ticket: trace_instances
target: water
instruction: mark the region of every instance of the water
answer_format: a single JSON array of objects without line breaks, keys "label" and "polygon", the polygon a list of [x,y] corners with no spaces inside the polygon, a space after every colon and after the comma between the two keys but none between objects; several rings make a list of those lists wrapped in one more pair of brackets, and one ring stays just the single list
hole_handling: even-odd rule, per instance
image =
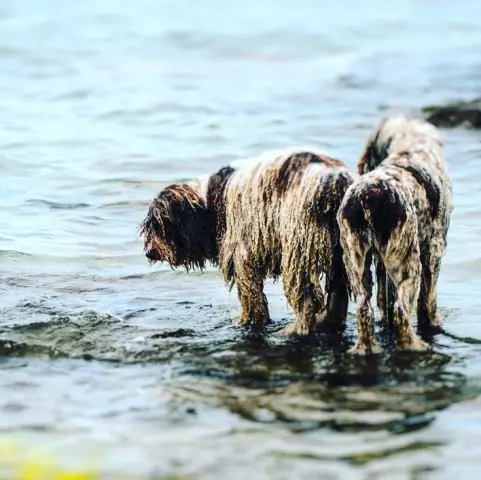
[{"label": "water", "polygon": [[218,0],[187,2],[140,0],[133,2],[77,2],[18,0],[0,5],[0,355],[0,426],[2,442],[15,441],[51,454],[64,463],[99,465],[107,478],[143,478],[151,472],[188,478],[453,478],[472,478],[481,468],[478,448],[481,438],[481,344],[480,301],[481,275],[481,199],[479,160],[481,144],[480,132],[457,129],[444,131],[455,190],[455,206],[438,295],[448,334],[435,337],[433,354],[419,356],[388,354],[376,360],[353,359],[343,353],[356,336],[352,319],[342,344],[324,337],[306,343],[284,338],[279,332],[292,318],[278,284],[267,286],[273,323],[264,336],[235,327],[239,308],[235,294],[228,294],[218,273],[211,269],[202,275],[148,267],[136,231],[152,198],[167,183],[213,172],[232,160],[288,145],[316,145],[354,168],[366,138],[381,114],[399,111],[416,114],[422,106],[479,96],[481,64],[481,3],[472,0],[375,2],[363,6],[356,0],[347,0],[323,6],[318,1],[248,0],[236,5]]}]

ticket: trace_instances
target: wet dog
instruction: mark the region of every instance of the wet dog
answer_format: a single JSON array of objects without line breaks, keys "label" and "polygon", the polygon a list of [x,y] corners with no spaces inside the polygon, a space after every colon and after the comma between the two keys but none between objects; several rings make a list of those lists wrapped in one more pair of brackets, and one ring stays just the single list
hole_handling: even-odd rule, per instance
[{"label": "wet dog", "polygon": [[265,278],[282,278],[285,295],[295,314],[295,320],[284,333],[307,334],[321,324],[343,327],[346,318],[348,301],[348,284],[342,257],[336,214],[347,189],[354,179],[344,164],[319,152],[306,149],[297,149],[275,154],[271,153],[221,169],[215,174],[184,184],[176,184],[166,187],[153,201],[141,226],[145,253],[150,262],[167,262],[171,267],[197,268],[202,269],[209,263],[219,267],[230,290],[235,283],[242,309],[240,324],[266,324],[269,320],[268,303],[263,291]]},{"label": "wet dog", "polygon": [[361,177],[350,186],[338,213],[338,218],[346,268],[358,308],[357,312],[358,342],[352,351],[360,353],[375,353],[381,350],[375,339],[370,302],[372,290],[371,260],[375,261],[378,293],[377,298],[378,307],[385,320],[392,315],[397,331],[399,348],[407,350],[426,350],[427,344],[416,334],[410,320],[417,306],[418,328],[439,326],[442,320],[437,309],[437,284],[441,263],[447,244],[446,240],[452,209],[452,186],[445,161],[443,141],[438,130],[427,122],[400,116],[383,119],[368,140],[365,150],[358,164],[358,169]]}]

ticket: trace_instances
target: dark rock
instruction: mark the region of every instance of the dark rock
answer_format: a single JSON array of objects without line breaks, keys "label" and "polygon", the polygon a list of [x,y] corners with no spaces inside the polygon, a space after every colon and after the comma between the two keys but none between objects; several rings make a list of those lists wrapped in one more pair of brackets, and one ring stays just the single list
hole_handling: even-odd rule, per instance
[{"label": "dark rock", "polygon": [[476,99],[471,101],[460,102],[449,104],[445,106],[429,106],[423,108],[423,112],[426,116],[427,121],[439,127],[449,127],[464,126],[470,128],[481,128],[481,99]]}]

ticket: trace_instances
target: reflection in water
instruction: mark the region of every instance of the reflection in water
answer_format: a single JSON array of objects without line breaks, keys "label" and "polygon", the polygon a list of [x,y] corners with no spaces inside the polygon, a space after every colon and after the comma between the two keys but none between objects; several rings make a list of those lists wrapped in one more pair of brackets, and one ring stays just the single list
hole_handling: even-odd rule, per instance
[{"label": "reflection in water", "polygon": [[[43,303],[28,303],[16,307],[15,312],[22,311],[31,318],[34,314],[44,316],[42,321],[2,327],[1,354],[11,356],[35,356],[62,358],[76,358],[132,364],[166,363],[172,365],[171,389],[180,400],[225,407],[243,417],[261,422],[281,421],[290,423],[292,428],[330,428],[335,430],[358,431],[374,429],[386,429],[398,433],[424,427],[434,419],[436,411],[441,410],[465,397],[466,378],[460,373],[449,370],[451,356],[436,352],[423,354],[389,351],[378,357],[361,357],[345,354],[350,344],[352,330],[342,334],[315,334],[305,339],[284,338],[281,333],[282,326],[278,322],[264,331],[247,331],[232,325],[208,326],[200,331],[193,328],[180,328],[147,334],[118,317],[83,311],[75,315],[68,315]],[[133,335],[141,335],[141,343],[117,346],[116,340],[128,340]],[[202,309],[189,302],[189,316],[202,315]]]},{"label": "reflection in water", "polygon": [[[148,376],[138,374],[147,368],[161,393],[162,409],[158,411],[141,403],[132,410],[140,415],[138,428],[143,429],[144,421],[161,415],[150,427],[168,433],[172,425],[185,426],[214,422],[216,430],[221,428],[224,447],[245,449],[258,435],[265,436],[269,450],[268,457],[288,462],[301,462],[294,471],[303,470],[305,461],[340,462],[353,466],[367,466],[405,454],[443,448],[445,440],[421,436],[432,426],[441,410],[479,395],[481,388],[468,384],[466,376],[452,367],[463,360],[439,351],[436,342],[433,353],[416,354],[400,353],[388,347],[380,357],[367,358],[345,354],[355,336],[354,316],[349,319],[347,331],[339,334],[318,333],[304,339],[285,338],[280,331],[291,318],[277,319],[264,330],[238,328],[223,307],[189,300],[178,303],[173,326],[162,327],[170,315],[154,307],[131,310],[123,317],[81,309],[72,314],[54,305],[54,298],[39,301],[29,301],[4,308],[1,312],[5,320],[0,333],[0,354],[5,358],[56,359],[63,362],[78,359],[115,367],[109,374],[114,382],[145,382]],[[117,415],[119,400],[127,406],[132,402],[132,394],[112,392],[112,407],[103,401],[105,381],[101,380],[96,390],[101,394],[99,411],[108,417]],[[353,438],[345,446],[329,447],[325,435],[337,442],[336,434]],[[122,379],[128,368],[136,368],[138,379]],[[217,424],[218,411],[231,416]],[[373,439],[371,435],[389,435],[385,440]],[[193,451],[202,446],[191,439]],[[272,440],[278,435],[286,439],[279,443]],[[288,441],[285,435],[295,435],[296,440]],[[438,334],[434,340],[438,343],[444,337]],[[215,458],[215,448],[208,453]],[[174,448],[168,455],[177,455]],[[314,444],[307,438],[315,436]],[[128,407],[121,418],[130,412]],[[56,428],[49,424],[47,431]]]},{"label": "reflection in water", "polygon": [[386,429],[396,433],[411,431],[427,426],[434,420],[436,411],[443,409],[465,397],[465,376],[447,369],[451,359],[448,355],[437,353],[416,354],[394,353],[375,358],[360,358],[346,355],[347,339],[317,336],[308,340],[280,341],[258,333],[243,334],[227,343],[210,342],[196,348],[195,353],[189,349],[182,357],[183,368],[171,386],[179,399],[224,407],[250,420],[270,423],[278,421],[287,422],[293,430],[325,428],[341,431],[358,431]]}]

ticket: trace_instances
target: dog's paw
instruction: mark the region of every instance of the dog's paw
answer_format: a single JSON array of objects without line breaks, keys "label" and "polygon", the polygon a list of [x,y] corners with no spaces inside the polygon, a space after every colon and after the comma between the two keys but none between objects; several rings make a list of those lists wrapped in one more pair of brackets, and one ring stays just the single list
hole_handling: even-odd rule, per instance
[{"label": "dog's paw", "polygon": [[240,316],[242,317],[238,318],[237,323],[238,326],[246,327],[246,326],[250,325],[251,322],[249,317]]},{"label": "dog's paw", "polygon": [[358,341],[353,347],[348,350],[349,355],[350,354],[364,356],[375,355],[379,355],[382,353],[382,349],[380,345],[376,342],[374,342],[368,345],[362,343]]},{"label": "dog's paw", "polygon": [[408,340],[399,342],[398,348],[403,351],[420,352],[425,352],[430,350],[430,345],[426,342],[422,340],[418,335],[414,335]]},{"label": "dog's paw", "polygon": [[248,316],[244,316],[244,315],[239,318],[237,324],[240,326],[246,327],[251,326],[265,326],[269,324],[270,323],[270,319],[269,315],[265,315],[260,315],[254,316],[252,315]]},{"label": "dog's paw", "polygon": [[439,313],[436,313],[435,317],[431,322],[431,326],[435,328],[438,327],[442,327],[442,326],[444,322],[443,316]]},{"label": "dog's paw", "polygon": [[307,326],[293,322],[282,330],[282,333],[287,336],[291,335],[295,335],[302,336],[309,334],[309,330]]}]

